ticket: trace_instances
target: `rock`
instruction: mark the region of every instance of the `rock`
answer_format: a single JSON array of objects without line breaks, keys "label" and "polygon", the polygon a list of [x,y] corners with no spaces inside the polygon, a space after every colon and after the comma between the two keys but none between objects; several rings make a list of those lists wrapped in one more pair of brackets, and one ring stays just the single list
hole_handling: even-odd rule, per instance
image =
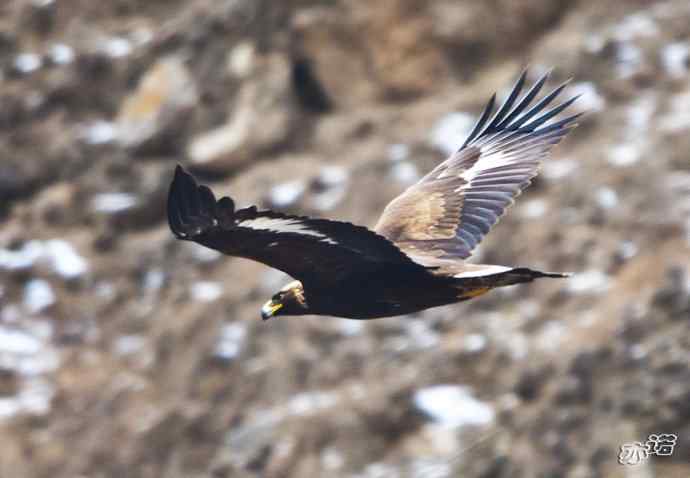
[{"label": "rock", "polygon": [[57,3],[53,0],[37,0],[25,3],[22,13],[22,26],[28,30],[32,30],[42,35],[49,33],[53,29],[57,14]]},{"label": "rock", "polygon": [[329,111],[333,108],[333,102],[315,73],[310,60],[300,57],[293,59],[292,66],[292,84],[297,98],[303,109],[315,113],[325,113]]},{"label": "rock", "polygon": [[432,18],[433,36],[451,49],[460,66],[468,69],[484,62],[493,54],[511,51],[521,46],[542,31],[549,28],[567,11],[568,2],[558,1],[545,3],[538,0],[523,0],[516,2],[509,0],[499,0],[493,3],[465,1],[459,6],[457,0],[443,0],[430,3],[429,14]]},{"label": "rock", "polygon": [[294,111],[291,101],[290,86],[290,69],[286,59],[279,55],[269,55],[260,61],[255,73],[244,84],[238,94],[236,105],[227,123],[213,130],[201,134],[191,140],[187,152],[196,169],[218,172],[227,172],[243,166],[256,157],[266,152],[287,140],[291,131],[291,121]]},{"label": "rock", "polygon": [[180,141],[179,134],[189,117],[190,111],[198,102],[197,88],[191,75],[180,58],[172,56],[157,61],[142,77],[135,91],[128,96],[122,104],[117,116],[118,139],[120,143],[126,147],[141,151],[160,152],[175,151]]},{"label": "rock", "polygon": [[[392,99],[415,97],[432,91],[439,86],[439,78],[448,77],[448,66],[442,51],[438,46],[438,41],[434,36],[434,24],[436,19],[426,11],[429,7],[410,0],[385,0],[370,4],[370,10],[367,15],[359,18],[363,21],[362,27],[365,38],[372,69],[384,97]],[[420,9],[425,13],[420,16]]]},{"label": "rock", "polygon": [[420,4],[412,4],[407,0],[385,0],[364,5],[344,7],[350,12],[344,13],[335,8],[317,7],[300,11],[293,21],[293,27],[296,33],[296,48],[300,57],[309,58],[315,77],[319,78],[325,90],[339,105],[352,106],[377,97],[390,99],[412,97],[428,92],[438,86],[437,79],[446,76],[447,67],[441,51],[435,47],[432,32],[433,19],[428,16],[419,14]]},{"label": "rock", "polygon": [[0,368],[0,397],[9,396],[15,395],[18,391],[19,387],[20,378],[17,373],[13,370],[4,368]]},{"label": "rock", "polygon": [[323,87],[339,106],[346,108],[370,100],[378,94],[377,86],[370,74],[366,54],[366,39],[361,29],[356,26],[350,15],[344,15],[335,8],[315,7],[301,10],[293,17],[292,27],[295,32],[295,48],[299,57],[309,59],[311,70]]},{"label": "rock", "polygon": [[538,398],[545,383],[553,373],[547,368],[539,368],[541,369],[526,370],[518,380],[515,386],[514,391],[518,397],[525,401],[531,401]]},{"label": "rock", "polygon": [[687,320],[690,316],[690,291],[688,275],[685,269],[679,266],[669,268],[666,272],[665,280],[661,287],[656,291],[652,300],[653,306],[667,314],[669,317],[680,320]]},{"label": "rock", "polygon": [[592,396],[591,384],[587,381],[571,375],[569,375],[563,380],[562,380],[555,394],[554,399],[555,403],[560,405],[587,402],[591,400]]}]

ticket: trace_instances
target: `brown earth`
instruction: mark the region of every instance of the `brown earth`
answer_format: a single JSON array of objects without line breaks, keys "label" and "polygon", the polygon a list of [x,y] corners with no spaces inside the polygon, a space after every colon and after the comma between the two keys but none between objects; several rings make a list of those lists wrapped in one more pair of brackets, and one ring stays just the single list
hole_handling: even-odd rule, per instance
[{"label": "brown earth", "polygon": [[[510,0],[364,1],[342,0],[47,1],[9,0],[0,5],[0,477],[541,477],[688,477],[690,470],[690,6],[685,0],[623,2]],[[540,269],[574,271],[574,278],[496,291],[472,302],[409,316],[362,323],[318,316],[260,322],[259,307],[286,278],[256,263],[213,255],[195,245],[174,240],[164,220],[165,194],[175,163],[185,164],[218,192],[232,195],[237,201],[372,225],[386,203],[462,141],[468,113],[475,117],[492,91],[503,93],[527,64],[534,77],[553,66],[552,86],[572,76],[579,109],[589,111],[528,191],[485,241],[477,255],[483,263],[527,265]],[[637,467],[616,462],[621,444],[644,440],[653,432],[678,435],[673,457],[653,456]],[[464,386],[473,399],[454,394],[446,407],[436,385]],[[433,413],[469,414],[469,418],[446,421]],[[425,408],[420,390],[437,392]]]}]

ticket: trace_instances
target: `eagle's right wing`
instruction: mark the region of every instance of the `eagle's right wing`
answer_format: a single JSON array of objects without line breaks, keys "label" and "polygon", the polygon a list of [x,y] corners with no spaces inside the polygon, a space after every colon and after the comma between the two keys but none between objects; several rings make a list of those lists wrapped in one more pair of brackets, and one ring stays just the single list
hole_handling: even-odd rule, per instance
[{"label": "eagle's right wing", "polygon": [[355,274],[361,274],[366,277],[367,272],[385,268],[422,269],[387,239],[366,228],[343,222],[287,215],[267,210],[260,211],[255,207],[235,210],[233,200],[226,196],[217,201],[210,189],[204,185],[199,186],[191,175],[178,165],[169,191],[168,202],[168,217],[170,228],[177,238],[193,241],[226,254],[254,260],[280,270],[301,281],[305,288],[313,287],[324,288],[335,286],[340,281]]},{"label": "eagle's right wing", "polygon": [[457,260],[469,257],[472,251],[536,175],[541,162],[575,125],[576,114],[554,122],[549,121],[577,100],[577,96],[549,109],[549,104],[565,89],[563,84],[534,105],[530,105],[548,78],[546,74],[518,101],[526,76],[524,72],[505,102],[493,116],[495,96],[491,98],[477,124],[463,146],[453,155],[387,205],[375,229],[421,263],[424,258]]}]

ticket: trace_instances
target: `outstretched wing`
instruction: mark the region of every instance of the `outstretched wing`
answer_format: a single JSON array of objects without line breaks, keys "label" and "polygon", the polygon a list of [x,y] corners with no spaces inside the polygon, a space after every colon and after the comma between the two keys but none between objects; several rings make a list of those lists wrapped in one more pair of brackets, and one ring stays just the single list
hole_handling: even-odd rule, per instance
[{"label": "outstretched wing", "polygon": [[310,286],[321,288],[332,286],[354,273],[364,274],[382,267],[423,268],[410,259],[387,239],[365,228],[348,223],[288,215],[266,210],[260,211],[255,207],[235,210],[233,199],[224,197],[217,201],[208,187],[197,184],[193,177],[178,165],[168,195],[168,216],[170,228],[177,238],[193,241],[226,254],[255,260],[282,271],[303,282],[305,288]]},{"label": "outstretched wing", "polygon": [[548,108],[567,85],[561,85],[534,105],[530,106],[548,78],[548,73],[540,79],[518,100],[523,88],[526,76],[524,72],[505,101],[491,119],[496,95],[492,96],[472,132],[459,150],[418,182],[388,204],[375,228],[376,232],[388,238],[406,252],[417,258],[430,257],[448,259],[465,259],[496,223],[515,199],[537,174],[540,163],[571,129],[575,127],[576,114],[557,121],[549,121],[575,102],[576,96],[554,107]]}]

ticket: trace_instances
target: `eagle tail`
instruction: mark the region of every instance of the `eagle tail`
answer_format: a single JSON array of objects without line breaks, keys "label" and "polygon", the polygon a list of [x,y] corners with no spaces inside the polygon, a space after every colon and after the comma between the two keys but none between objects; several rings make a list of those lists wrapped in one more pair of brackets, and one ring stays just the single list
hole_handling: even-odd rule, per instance
[{"label": "eagle tail", "polygon": [[543,272],[523,267],[519,268],[515,268],[490,276],[488,276],[495,287],[499,287],[523,283],[531,282],[536,279],[543,278],[568,278],[572,274],[566,273]]},{"label": "eagle tail", "polygon": [[567,273],[562,273],[542,272],[523,267],[516,268],[512,268],[500,266],[480,265],[453,276],[461,281],[459,283],[463,288],[469,286],[494,288],[523,283],[531,282],[536,279],[541,278],[566,278],[571,275]]}]

